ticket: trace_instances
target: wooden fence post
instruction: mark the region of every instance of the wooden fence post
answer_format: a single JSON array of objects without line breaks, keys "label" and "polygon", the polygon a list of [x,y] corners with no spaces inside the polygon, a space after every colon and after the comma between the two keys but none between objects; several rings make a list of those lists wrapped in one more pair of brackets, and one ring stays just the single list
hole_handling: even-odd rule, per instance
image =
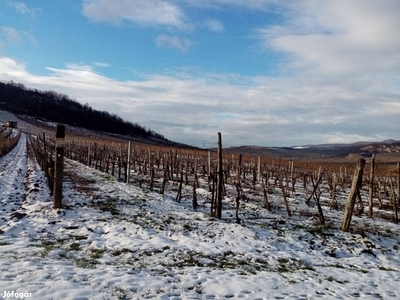
[{"label": "wooden fence post", "polygon": [[242,154],[239,154],[238,164],[237,169],[237,183],[240,187],[241,183],[241,174],[242,158]]},{"label": "wooden fence post", "polygon": [[212,174],[211,167],[211,151],[208,151],[208,173],[209,175]]},{"label": "wooden fence post", "polygon": [[222,153],[222,147],[221,134],[222,133],[218,132],[218,154],[217,152],[218,160],[218,169],[217,183],[216,204],[216,215],[217,219],[222,217],[222,198],[223,178],[223,174]]},{"label": "wooden fence post", "polygon": [[371,218],[372,218],[373,214],[373,203],[374,179],[375,161],[375,154],[372,155],[370,171],[369,184],[369,200],[368,217]]},{"label": "wooden fence post", "polygon": [[132,145],[130,141],[129,141],[128,145],[128,149],[127,166],[127,170],[126,183],[128,183],[129,185],[130,179],[130,169],[131,159]]},{"label": "wooden fence post", "polygon": [[400,205],[400,162],[398,162],[397,165],[397,193],[398,201],[398,205]]},{"label": "wooden fence post", "polygon": [[64,154],[64,149],[65,129],[65,125],[57,124],[56,129],[56,137],[55,170],[55,177],[53,195],[53,208],[62,208],[62,194],[63,174],[63,170],[64,166],[63,162]]},{"label": "wooden fence post", "polygon": [[390,196],[391,202],[393,205],[394,221],[397,225],[398,221],[398,200],[397,202],[396,197],[394,189],[393,180],[391,176],[390,179],[390,191],[391,189]]},{"label": "wooden fence post", "polygon": [[365,163],[365,159],[360,158],[358,161],[353,178],[351,191],[348,198],[345,208],[345,210],[342,222],[341,229],[342,231],[347,232],[349,229],[350,224],[356,199],[360,188],[362,183],[362,179],[363,171]]},{"label": "wooden fence post", "polygon": [[91,142],[89,142],[88,146],[87,161],[87,166],[89,166],[90,168],[91,164]]},{"label": "wooden fence post", "polygon": [[193,194],[192,205],[193,209],[196,209],[198,205],[197,198],[196,187],[197,189],[197,159],[195,156],[194,161],[194,172],[193,185],[192,190]]}]

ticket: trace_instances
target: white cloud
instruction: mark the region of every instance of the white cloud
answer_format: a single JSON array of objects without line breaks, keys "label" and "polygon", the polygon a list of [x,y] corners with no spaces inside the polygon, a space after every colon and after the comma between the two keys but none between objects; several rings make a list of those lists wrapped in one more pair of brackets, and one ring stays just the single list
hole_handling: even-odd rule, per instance
[{"label": "white cloud", "polygon": [[[280,2],[276,0],[204,0],[200,1],[196,0],[99,0],[83,0],[83,14],[88,18],[94,22],[107,22],[115,24],[119,24],[124,21],[130,22],[144,26],[153,26],[160,25],[183,30],[190,30],[194,29],[194,25],[190,22],[190,17],[186,14],[185,9],[189,8],[206,9],[242,9],[266,11],[272,7],[276,7]],[[210,30],[216,32],[220,32],[224,31],[224,27],[221,21],[213,19],[203,21],[206,27]]]},{"label": "white cloud", "polygon": [[239,0],[200,0],[202,1],[194,0],[183,0],[179,2],[189,3],[190,5],[195,7],[210,8],[224,8],[228,7],[239,8],[243,8],[255,10],[265,10],[272,6],[280,3],[282,1],[276,0],[245,0],[247,1]]},{"label": "white cloud", "polygon": [[[280,10],[286,21],[278,25],[260,28],[257,32],[265,50],[281,52],[287,57],[282,62],[283,69],[278,77],[246,76],[235,74],[209,74],[202,71],[172,70],[167,74],[154,74],[146,76],[139,81],[115,81],[94,71],[104,63],[80,64],[69,64],[64,68],[48,68],[50,76],[36,76],[29,73],[24,65],[8,58],[0,58],[0,79],[20,82],[29,87],[55,90],[101,110],[107,110],[133,122],[137,122],[158,132],[173,140],[199,145],[215,142],[217,131],[223,132],[223,146],[249,144],[284,146],[333,142],[352,142],[356,140],[399,139],[400,91],[400,35],[398,35],[400,3],[396,0],[376,1],[333,0],[275,1],[203,0],[196,3],[220,8],[227,5],[257,9],[265,9],[270,5],[281,5]],[[135,14],[133,7],[126,1],[100,1],[85,1],[87,12],[93,20],[115,22],[126,20],[140,24],[164,24],[181,29],[186,18],[181,9],[176,6],[184,1],[168,2],[179,11],[176,17],[157,22],[153,20],[164,11],[156,7],[152,17],[143,1],[130,1],[143,9],[145,21]],[[180,37],[162,34],[153,41],[158,47],[178,49],[183,52],[188,52],[195,42]]]},{"label": "white cloud", "polygon": [[7,46],[16,46],[21,45],[26,39],[30,44],[34,45],[36,44],[36,40],[34,36],[24,31],[20,31],[12,27],[0,27],[0,37],[5,41],[1,44],[3,44]]},{"label": "white cloud", "polygon": [[110,67],[111,67],[111,65],[107,63],[101,62],[93,62],[94,66],[99,67],[105,68]]},{"label": "white cloud", "polygon": [[181,39],[180,37],[174,36],[170,36],[162,34],[156,37],[155,42],[156,45],[161,48],[173,48],[177,49],[182,52],[185,53],[193,46],[196,44],[192,41],[188,39]]},{"label": "white cloud", "polygon": [[400,26],[400,20],[398,12],[400,11],[400,2],[393,0],[383,1],[327,0],[322,2],[311,0],[303,1],[290,1],[289,10],[286,14],[287,20],[283,25],[268,27],[259,30],[260,36],[266,48],[289,54],[290,67],[296,70],[330,74],[353,74],[369,72],[375,72],[381,70],[396,72],[400,66],[400,39],[398,33]]},{"label": "white cloud", "polygon": [[19,31],[14,28],[10,27],[1,27],[1,32],[7,43],[11,45],[18,45],[22,43],[23,39],[22,35]]},{"label": "white cloud", "polygon": [[17,12],[21,14],[26,15],[33,17],[36,17],[37,15],[37,10],[33,9],[30,9],[25,3],[21,2],[9,2],[9,4],[7,5],[14,7]]},{"label": "white cloud", "polygon": [[127,120],[138,123],[163,134],[169,139],[199,145],[215,142],[217,131],[222,132],[224,146],[248,144],[282,146],[339,141],[351,142],[356,137],[364,140],[393,138],[399,139],[398,129],[400,110],[398,103],[400,91],[388,93],[393,87],[382,81],[377,84],[369,77],[349,79],[347,84],[335,83],[330,81],[297,77],[292,78],[250,77],[241,78],[248,84],[243,86],[235,84],[240,78],[234,78],[232,83],[230,76],[203,73],[195,77],[189,74],[169,75],[153,74],[139,81],[119,81],[97,74],[91,65],[79,64],[68,64],[65,69],[47,68],[51,73],[47,76],[36,76],[29,73],[24,65],[8,58],[0,58],[0,80],[12,80],[23,83],[28,87],[55,91],[66,94],[82,103],[88,103],[97,109],[115,113]]},{"label": "white cloud", "polygon": [[218,20],[214,19],[210,19],[205,22],[206,27],[211,31],[220,33],[224,31],[224,26],[222,22]]},{"label": "white cloud", "polygon": [[108,22],[116,24],[126,21],[141,25],[147,26],[160,25],[182,29],[190,27],[185,22],[185,16],[182,10],[178,6],[171,2],[160,0],[117,0],[84,0],[83,7],[83,14],[91,20],[95,22]]}]

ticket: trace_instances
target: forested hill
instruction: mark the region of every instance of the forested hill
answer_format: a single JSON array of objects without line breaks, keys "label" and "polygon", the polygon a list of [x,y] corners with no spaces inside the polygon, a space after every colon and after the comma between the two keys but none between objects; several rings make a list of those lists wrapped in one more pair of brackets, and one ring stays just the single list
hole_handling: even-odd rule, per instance
[{"label": "forested hill", "polygon": [[103,132],[124,135],[144,139],[156,139],[161,142],[172,143],[162,135],[143,127],[138,124],[125,121],[120,117],[114,114],[111,114],[105,111],[99,111],[94,109],[88,105],[83,105],[74,100],[70,99],[67,95],[58,93],[54,91],[40,91],[36,89],[31,89],[26,87],[22,84],[11,81],[9,82],[0,82],[0,110],[6,110],[16,114],[28,115],[38,119],[42,119],[46,120]]}]

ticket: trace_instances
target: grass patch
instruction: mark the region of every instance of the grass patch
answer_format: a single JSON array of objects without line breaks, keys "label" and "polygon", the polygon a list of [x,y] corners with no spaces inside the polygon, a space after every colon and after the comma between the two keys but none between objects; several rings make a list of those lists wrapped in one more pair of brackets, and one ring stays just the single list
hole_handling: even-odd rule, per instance
[{"label": "grass patch", "polygon": [[119,212],[116,206],[116,204],[118,200],[113,198],[109,198],[105,201],[93,202],[92,204],[93,206],[98,208],[100,211],[105,212],[110,212],[112,216],[119,215]]},{"label": "grass patch", "polygon": [[13,244],[11,242],[5,241],[0,241],[0,246],[3,246]]},{"label": "grass patch", "polygon": [[71,238],[73,238],[78,241],[81,240],[85,240],[89,237],[88,236],[82,235],[70,235]]},{"label": "grass patch", "polygon": [[126,248],[122,248],[124,249],[117,249],[110,253],[114,256],[119,256],[124,253],[130,252],[132,251]]},{"label": "grass patch", "polygon": [[75,260],[77,266],[81,268],[91,269],[95,269],[97,264],[99,264],[99,263],[96,259],[90,258],[91,259],[85,258],[80,258]]},{"label": "grass patch", "polygon": [[184,229],[188,231],[192,231],[192,226],[191,228],[190,224],[186,223],[184,225],[183,223],[183,227],[182,225],[183,229]]},{"label": "grass patch", "polygon": [[[42,240],[40,245],[36,245],[28,244],[28,246],[43,247],[43,251],[40,253],[42,257],[45,257],[49,252],[55,248],[59,248],[62,244],[64,242],[60,242],[59,240],[52,241],[46,240]],[[34,241],[38,241],[36,240],[31,240]]]},{"label": "grass patch", "polygon": [[59,257],[64,259],[68,259],[69,257],[68,256],[68,252],[65,251],[63,252],[58,253]]},{"label": "grass patch", "polygon": [[42,241],[42,246],[44,249],[42,253],[42,255],[43,257],[47,255],[52,249],[56,248],[56,242],[50,241]]},{"label": "grass patch", "polygon": [[128,299],[127,296],[127,294],[125,290],[120,287],[116,287],[116,291],[115,292],[118,299],[119,300],[123,300]]},{"label": "grass patch", "polygon": [[308,229],[308,232],[314,235],[318,235],[327,237],[331,237],[335,235],[332,232],[326,231],[331,228],[331,226],[330,224],[326,224],[324,225],[319,225],[313,226],[313,227]]},{"label": "grass patch", "polygon": [[225,257],[234,255],[234,253],[230,250],[226,251],[223,253],[224,258]]},{"label": "grass patch", "polygon": [[70,250],[75,251],[79,251],[81,249],[79,245],[80,244],[74,243],[73,242],[70,246]]},{"label": "grass patch", "polygon": [[301,260],[293,258],[290,259],[286,258],[278,258],[277,261],[279,263],[277,267],[276,266],[276,271],[280,273],[292,273],[296,271],[303,270],[315,271],[314,267],[301,261]]},{"label": "grass patch", "polygon": [[382,266],[378,268],[379,270],[388,271],[398,271],[392,268],[387,268]]},{"label": "grass patch", "polygon": [[365,274],[370,272],[368,270],[360,269],[358,270],[355,271]]},{"label": "grass patch", "polygon": [[97,249],[95,248],[91,248],[93,249],[89,249],[91,253],[90,252],[90,257],[93,259],[97,259],[101,258],[106,250],[101,248]]}]

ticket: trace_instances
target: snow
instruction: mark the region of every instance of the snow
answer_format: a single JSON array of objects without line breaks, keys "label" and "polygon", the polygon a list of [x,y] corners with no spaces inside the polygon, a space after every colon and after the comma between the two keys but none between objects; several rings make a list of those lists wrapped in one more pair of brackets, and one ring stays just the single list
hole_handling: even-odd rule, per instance
[{"label": "snow", "polygon": [[[6,292],[31,293],[26,299],[280,299],[398,299],[400,295],[399,226],[383,219],[353,218],[352,227],[356,228],[355,233],[345,233],[338,230],[343,212],[332,211],[325,205],[330,200],[320,198],[328,224],[324,227],[317,224],[315,216],[316,208],[303,204],[308,197],[299,191],[289,198],[294,217],[287,217],[280,194],[269,195],[274,208],[272,212],[259,207],[255,200],[241,203],[240,215],[243,223],[235,224],[233,200],[228,197],[224,199],[223,219],[219,220],[209,216],[206,200],[208,193],[203,187],[198,189],[200,207],[195,212],[191,207],[191,198],[185,195],[181,202],[174,201],[176,193],[171,183],[164,196],[133,184],[122,183],[113,177],[66,159],[63,192],[64,209],[52,210],[52,200],[47,187],[47,181],[33,157],[27,152],[26,137],[23,133],[19,143],[10,153],[0,159],[0,298]],[[186,187],[182,194],[190,195],[191,187]]]}]

